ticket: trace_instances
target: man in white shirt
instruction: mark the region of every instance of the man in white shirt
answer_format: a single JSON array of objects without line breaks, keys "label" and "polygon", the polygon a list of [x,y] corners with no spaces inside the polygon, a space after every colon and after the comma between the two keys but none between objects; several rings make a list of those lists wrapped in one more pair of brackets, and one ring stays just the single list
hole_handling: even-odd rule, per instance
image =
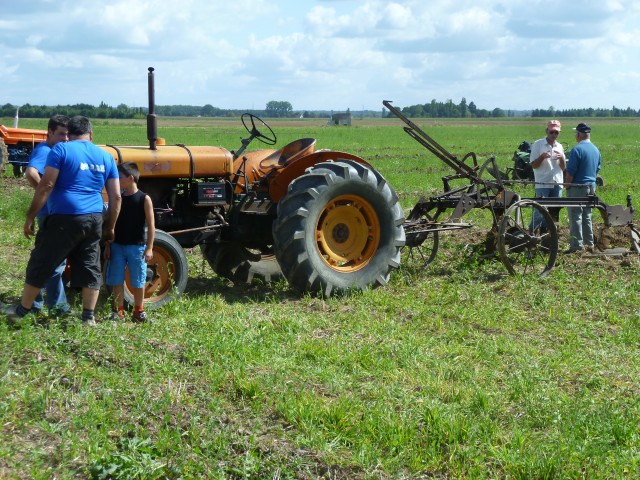
[{"label": "man in white shirt", "polygon": [[[566,161],[563,147],[557,140],[561,131],[561,123],[557,120],[550,120],[547,124],[546,133],[546,137],[535,141],[531,149],[530,162],[534,172],[535,184],[535,193],[537,198],[556,198],[562,196],[562,186],[564,179],[564,172],[566,168]],[[535,227],[545,227],[544,219],[540,217],[535,220]]]}]

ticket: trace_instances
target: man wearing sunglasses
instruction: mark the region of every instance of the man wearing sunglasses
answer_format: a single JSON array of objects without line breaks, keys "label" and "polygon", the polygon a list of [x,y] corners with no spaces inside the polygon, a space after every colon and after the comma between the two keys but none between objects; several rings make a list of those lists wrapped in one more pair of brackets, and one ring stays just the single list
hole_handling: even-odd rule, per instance
[{"label": "man wearing sunglasses", "polygon": [[[562,197],[562,186],[564,179],[564,172],[566,168],[564,148],[557,140],[561,131],[561,123],[557,120],[550,120],[547,124],[546,133],[546,137],[535,141],[532,147],[530,157],[530,162],[534,172],[535,184],[535,194],[537,198]],[[533,220],[532,228],[546,228],[545,222],[541,215],[537,215]],[[550,209],[550,212],[557,222],[559,209]]]}]

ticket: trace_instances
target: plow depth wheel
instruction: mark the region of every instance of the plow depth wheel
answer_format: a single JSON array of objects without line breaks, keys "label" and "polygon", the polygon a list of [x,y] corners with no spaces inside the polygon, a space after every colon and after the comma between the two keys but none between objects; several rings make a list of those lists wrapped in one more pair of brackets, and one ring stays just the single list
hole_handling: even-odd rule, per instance
[{"label": "plow depth wheel", "polygon": [[406,261],[407,265],[415,265],[421,268],[426,268],[435,258],[438,250],[439,242],[439,232],[436,230],[428,232],[412,231],[412,223],[419,225],[428,224],[434,221],[430,215],[425,213],[416,218],[408,217],[405,223],[406,243],[404,248],[408,248],[408,253]]},{"label": "plow depth wheel", "polygon": [[289,283],[298,290],[322,293],[326,296],[353,288],[363,289],[387,284],[391,270],[400,266],[400,249],[404,244],[403,213],[394,190],[378,172],[354,161],[340,160],[335,162],[320,163],[292,182],[286,195],[278,204],[278,215],[273,227],[275,253],[281,268]]},{"label": "plow depth wheel", "polygon": [[[546,275],[554,266],[558,251],[558,237],[555,224],[547,209],[532,200],[521,200],[512,205],[505,213],[499,227],[498,249],[503,263],[511,275],[519,274],[536,273],[542,276]],[[541,227],[541,218],[546,223],[546,227]]]},{"label": "plow depth wheel", "polygon": [[[145,308],[150,309],[158,308],[168,303],[182,293],[186,287],[188,276],[188,264],[184,251],[178,242],[171,235],[156,229],[153,248],[153,258],[147,266],[147,276],[144,291],[144,302]],[[128,268],[125,275],[124,298],[126,303],[133,305],[134,301],[130,281]]]}]

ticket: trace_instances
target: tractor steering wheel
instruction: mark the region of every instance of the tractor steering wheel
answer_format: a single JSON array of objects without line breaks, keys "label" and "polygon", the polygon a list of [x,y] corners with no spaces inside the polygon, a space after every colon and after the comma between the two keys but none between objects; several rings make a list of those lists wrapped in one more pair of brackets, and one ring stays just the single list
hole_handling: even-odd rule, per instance
[{"label": "tractor steering wheel", "polygon": [[[276,142],[276,136],[274,132],[269,125],[265,122],[259,117],[255,115],[248,113],[244,113],[241,117],[242,124],[252,137],[256,138],[262,142],[268,145],[274,145]],[[269,130],[267,132],[271,135],[266,135],[261,132],[256,126],[256,120]],[[250,125],[247,125],[249,121]]]}]

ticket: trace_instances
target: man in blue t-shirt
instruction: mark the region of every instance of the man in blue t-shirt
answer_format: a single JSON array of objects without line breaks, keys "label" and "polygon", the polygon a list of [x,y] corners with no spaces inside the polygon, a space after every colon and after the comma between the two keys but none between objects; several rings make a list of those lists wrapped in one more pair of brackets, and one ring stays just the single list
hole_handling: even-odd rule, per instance
[{"label": "man in blue t-shirt", "polygon": [[[34,223],[36,215],[48,201],[49,215],[43,227],[38,230],[35,243],[27,267],[22,299],[15,312],[8,315],[9,320],[17,321],[31,312],[34,299],[61,260],[67,258],[71,267],[71,287],[82,287],[82,301],[83,305],[82,320],[83,325],[95,325],[94,312],[101,283],[100,242],[101,234],[107,240],[113,240],[115,226],[121,203],[119,179],[115,159],[92,143],[93,135],[91,122],[85,116],[75,116],[68,121],[69,142],[55,144],[47,158],[44,174],[35,191],[23,228],[25,236],[29,238],[35,234]],[[109,201],[107,227],[102,230],[103,208],[102,190],[105,186]]]},{"label": "man in blue t-shirt", "polygon": [[[45,169],[46,159],[53,146],[59,143],[68,141],[68,132],[67,125],[69,118],[64,115],[55,115],[49,119],[47,130],[47,140],[37,145],[30,155],[30,159],[25,172],[25,177],[31,186],[35,189],[40,181]],[[62,275],[66,266],[66,258],[55,268],[54,272],[45,284],[44,289],[46,293],[46,301],[50,314],[56,317],[67,314],[70,310],[66,297]],[[42,228],[48,214],[47,204],[37,214],[38,227]],[[32,307],[34,311],[41,311],[44,306],[44,299],[41,291],[37,296]]]},{"label": "man in blue t-shirt", "polygon": [[[601,155],[597,147],[590,140],[591,127],[585,123],[580,123],[574,130],[578,144],[572,148],[566,168],[567,197],[584,197],[595,192],[596,184],[596,178],[601,166]],[[592,250],[594,246],[594,240],[592,224],[592,212],[590,207],[567,207],[570,225],[570,247],[565,253],[581,252],[585,249]]]}]

